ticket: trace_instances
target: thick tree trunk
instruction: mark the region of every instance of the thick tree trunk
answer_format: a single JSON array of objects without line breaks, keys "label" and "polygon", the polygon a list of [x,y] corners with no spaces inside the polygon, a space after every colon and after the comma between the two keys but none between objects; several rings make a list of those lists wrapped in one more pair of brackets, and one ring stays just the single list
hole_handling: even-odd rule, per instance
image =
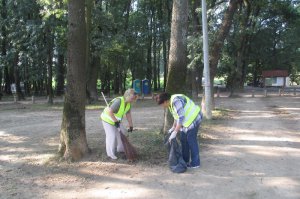
[{"label": "thick tree trunk", "polygon": [[177,93],[185,93],[185,87],[187,67],[187,31],[188,9],[188,0],[173,0],[173,9],[171,29],[171,36],[169,58],[168,71],[169,71],[168,75],[166,91],[172,94]]},{"label": "thick tree trunk", "polygon": [[85,12],[85,1],[69,0],[68,7],[68,23],[69,27],[68,36],[68,50],[67,73],[67,88],[65,97],[60,137],[59,153],[67,160],[77,160],[89,152],[86,138],[85,121],[85,111],[86,89],[86,80],[85,82],[86,74],[86,35]]},{"label": "thick tree trunk", "polygon": [[[169,94],[182,93],[182,94],[186,93],[185,85],[186,85],[187,61],[187,33],[188,11],[188,0],[173,0],[173,7],[171,29],[170,50],[169,54],[168,75],[166,90]],[[165,118],[164,133],[167,129],[172,124],[173,120],[170,114],[165,114]]]}]

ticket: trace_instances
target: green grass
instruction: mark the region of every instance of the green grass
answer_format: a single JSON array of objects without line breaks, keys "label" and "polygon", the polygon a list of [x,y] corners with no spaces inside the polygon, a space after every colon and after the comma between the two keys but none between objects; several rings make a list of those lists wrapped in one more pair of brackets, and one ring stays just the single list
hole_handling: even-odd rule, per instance
[{"label": "green grass", "polygon": [[164,136],[157,131],[145,132],[134,131],[134,132],[129,135],[129,139],[131,143],[135,146],[138,152],[139,158],[138,158],[140,162],[148,164],[159,165],[165,164],[167,163],[168,155],[167,149],[163,142],[164,142]]}]

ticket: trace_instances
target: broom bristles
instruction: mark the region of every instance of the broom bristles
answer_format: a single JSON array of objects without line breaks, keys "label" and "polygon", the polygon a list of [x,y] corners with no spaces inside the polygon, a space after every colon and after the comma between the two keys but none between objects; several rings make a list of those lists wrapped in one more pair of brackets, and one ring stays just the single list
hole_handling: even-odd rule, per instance
[{"label": "broom bristles", "polygon": [[129,141],[125,135],[121,132],[120,133],[121,138],[124,148],[125,155],[128,161],[133,161],[137,160],[137,154],[136,150],[133,146]]}]

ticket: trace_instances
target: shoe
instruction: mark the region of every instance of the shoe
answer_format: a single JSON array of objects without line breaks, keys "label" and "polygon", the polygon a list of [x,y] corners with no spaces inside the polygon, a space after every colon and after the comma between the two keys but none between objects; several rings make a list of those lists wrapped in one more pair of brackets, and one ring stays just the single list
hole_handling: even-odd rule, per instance
[{"label": "shoe", "polygon": [[115,156],[109,156],[111,159],[116,160],[118,158]]},{"label": "shoe", "polygon": [[189,165],[191,164],[187,164],[188,169],[189,168],[194,168],[192,169],[199,168],[200,168],[200,165],[194,166]]}]

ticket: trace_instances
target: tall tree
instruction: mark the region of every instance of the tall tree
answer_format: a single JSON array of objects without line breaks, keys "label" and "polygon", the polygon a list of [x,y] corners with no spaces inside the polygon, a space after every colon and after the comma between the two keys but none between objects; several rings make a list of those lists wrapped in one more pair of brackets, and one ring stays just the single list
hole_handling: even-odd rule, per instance
[{"label": "tall tree", "polygon": [[60,136],[59,154],[65,158],[65,159],[78,160],[89,151],[87,143],[85,125],[85,111],[86,89],[86,48],[86,33],[85,10],[85,1],[70,0],[68,4],[68,40],[67,80],[67,88],[65,96],[61,129]]},{"label": "tall tree", "polygon": [[[185,86],[186,81],[187,61],[187,33],[188,11],[188,0],[174,0],[173,3],[171,30],[170,47],[168,69],[168,75],[166,88],[166,92],[171,94],[180,93],[186,93]],[[171,118],[169,114],[165,114],[165,121],[164,132],[167,128],[172,123]]]},{"label": "tall tree", "polygon": [[[243,1],[241,0],[230,0],[229,5],[227,9],[224,14],[224,18],[221,25],[216,37],[213,42],[211,46],[212,46],[210,50],[210,69],[211,85],[215,85],[213,84],[217,71],[217,67],[219,60],[221,56],[222,49],[224,42],[224,41],[228,34],[231,26],[232,24],[234,13],[236,12],[238,5]],[[214,93],[212,89],[211,93],[213,98]],[[213,87],[210,88],[213,89]]]},{"label": "tall tree", "polygon": [[91,43],[91,36],[90,38],[91,33],[92,19],[92,9],[94,2],[94,0],[87,0],[86,7],[86,12],[87,32],[87,58],[86,62],[87,70],[87,90],[88,96],[87,96],[89,103],[98,99],[98,95],[96,85],[97,87],[98,69],[98,65],[97,61],[99,61],[94,55],[92,58],[91,51],[91,46],[90,41]]},{"label": "tall tree", "polygon": [[187,33],[188,11],[188,0],[174,0],[173,2],[172,19],[171,26],[170,49],[169,55],[168,72],[166,91],[172,94],[177,93],[185,93],[185,86],[187,66]]}]

